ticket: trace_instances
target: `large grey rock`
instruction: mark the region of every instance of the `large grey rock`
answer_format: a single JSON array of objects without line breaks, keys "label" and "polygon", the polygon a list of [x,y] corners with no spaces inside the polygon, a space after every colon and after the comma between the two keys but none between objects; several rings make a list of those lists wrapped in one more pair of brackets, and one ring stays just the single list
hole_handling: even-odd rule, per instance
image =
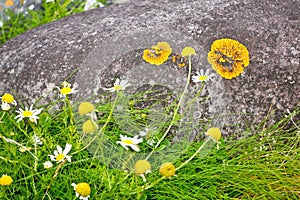
[{"label": "large grey rock", "polygon": [[[174,51],[180,52],[183,47],[188,45],[195,47],[198,55],[195,59],[195,66],[208,68],[209,64],[206,59],[207,54],[213,41],[220,38],[228,37],[238,40],[246,46],[250,53],[251,60],[243,75],[231,80],[226,80],[219,77],[209,84],[207,93],[212,97],[209,109],[204,112],[226,115],[232,113],[236,114],[221,119],[228,132],[232,126],[252,124],[254,119],[258,122],[268,115],[270,124],[288,110],[294,109],[299,102],[300,92],[299,76],[300,48],[300,25],[299,12],[300,2],[296,0],[277,1],[271,0],[264,1],[256,0],[192,0],[188,1],[174,0],[149,0],[143,1],[133,0],[128,2],[85,12],[75,15],[38,27],[15,38],[0,47],[0,74],[1,86],[0,93],[12,91],[22,100],[27,99],[30,103],[44,92],[47,84],[54,83],[58,85],[77,69],[80,69],[71,80],[79,83],[81,91],[87,94],[91,94],[103,87],[107,87],[112,84],[115,78],[125,76],[137,84],[142,81],[148,81],[160,74],[169,73],[158,71],[154,76],[149,74],[157,70],[140,60],[141,50],[155,44],[160,41],[169,41]],[[183,85],[177,78],[182,75],[182,70],[178,70],[178,74],[172,70],[171,75],[164,80],[174,80],[169,83],[171,89],[177,89],[176,84]]]}]

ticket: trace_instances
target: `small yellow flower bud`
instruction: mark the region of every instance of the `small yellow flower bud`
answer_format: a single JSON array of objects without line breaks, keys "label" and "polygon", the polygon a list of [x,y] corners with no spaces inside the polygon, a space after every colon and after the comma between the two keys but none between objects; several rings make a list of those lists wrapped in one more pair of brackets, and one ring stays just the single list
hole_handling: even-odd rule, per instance
[{"label": "small yellow flower bud", "polygon": [[89,134],[94,133],[97,129],[98,127],[96,123],[91,120],[88,120],[84,122],[82,126],[82,128],[84,133]]},{"label": "small yellow flower bud", "polygon": [[151,167],[150,163],[146,160],[138,160],[135,165],[135,173],[138,175],[145,174],[151,172]]},{"label": "small yellow flower bud", "polygon": [[159,170],[159,173],[163,176],[167,177],[168,178],[175,175],[175,167],[172,163],[168,162],[167,162],[163,164],[162,164]]},{"label": "small yellow flower bud", "polygon": [[192,55],[195,55],[195,49],[191,47],[187,46],[189,47],[186,47],[182,50],[181,55],[184,57]]},{"label": "small yellow flower bud", "polygon": [[217,142],[221,139],[222,135],[220,129],[216,127],[211,127],[213,128],[209,128],[205,134],[209,136],[216,142]]},{"label": "small yellow flower bud", "polygon": [[4,176],[4,173],[0,179],[0,185],[5,186],[11,185],[13,181],[13,179],[11,178],[12,177],[5,174]]},{"label": "small yellow flower bud", "polygon": [[92,103],[88,102],[82,102],[79,106],[78,111],[81,116],[95,111],[94,105]]}]

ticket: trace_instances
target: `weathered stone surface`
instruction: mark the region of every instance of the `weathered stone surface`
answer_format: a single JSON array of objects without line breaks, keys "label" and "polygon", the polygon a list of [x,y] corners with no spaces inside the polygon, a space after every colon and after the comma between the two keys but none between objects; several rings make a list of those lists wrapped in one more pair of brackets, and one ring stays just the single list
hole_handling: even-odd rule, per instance
[{"label": "weathered stone surface", "polygon": [[[206,56],[213,41],[217,39],[227,37],[235,39],[244,44],[249,49],[251,60],[243,75],[231,80],[216,78],[217,85],[209,87],[208,91],[212,97],[217,99],[212,101],[211,106],[218,105],[212,111],[216,114],[237,113],[234,117],[222,118],[229,132],[231,125],[238,126],[240,122],[252,124],[254,120],[258,121],[265,117],[268,113],[272,115],[269,122],[274,122],[274,116],[280,117],[288,109],[292,110],[299,104],[300,90],[300,27],[299,10],[300,4],[298,0],[275,1],[271,0],[264,1],[254,0],[192,0],[188,1],[176,0],[149,0],[143,1],[133,0],[128,2],[86,12],[75,15],[38,27],[15,38],[0,47],[0,74],[1,86],[0,93],[13,91],[21,100],[26,99],[30,102],[40,96],[45,90],[46,84],[53,83],[58,85],[77,69],[80,69],[75,78],[80,82],[80,87],[87,94],[94,90],[99,90],[99,83],[106,87],[113,83],[115,78],[136,68],[142,70],[149,65],[138,60],[140,55],[138,51],[164,40],[169,42],[174,50],[178,52],[186,45],[194,46],[198,54],[196,60],[199,66],[209,66]],[[126,62],[128,55],[136,56],[136,59],[131,59],[130,63]],[[144,70],[140,75],[146,75],[151,72]],[[171,85],[176,84],[176,80]]]}]

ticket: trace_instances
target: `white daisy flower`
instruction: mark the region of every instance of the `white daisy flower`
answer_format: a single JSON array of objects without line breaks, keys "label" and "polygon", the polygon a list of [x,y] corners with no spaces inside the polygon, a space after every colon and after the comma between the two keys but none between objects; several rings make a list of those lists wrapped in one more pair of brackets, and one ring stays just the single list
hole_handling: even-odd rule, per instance
[{"label": "white daisy flower", "polygon": [[35,109],[37,110],[32,109],[33,105],[32,104],[28,110],[28,106],[27,108],[26,106],[24,110],[20,108],[16,112],[20,114],[16,116],[15,119],[19,119],[17,121],[17,123],[21,121],[21,120],[25,118],[29,118],[30,121],[36,123],[39,118],[37,115],[43,110],[41,109]]},{"label": "white daisy flower", "polygon": [[15,106],[17,105],[17,103],[14,98],[13,95],[9,94],[10,93],[5,93],[1,98],[0,96],[2,104],[1,105],[1,109],[6,111],[10,109],[11,106],[9,105],[11,104]]},{"label": "white daisy flower", "polygon": [[53,165],[51,161],[47,161],[43,163],[45,169],[49,169],[53,167]]},{"label": "white daisy flower", "polygon": [[67,155],[70,151],[72,146],[72,145],[67,143],[65,148],[63,152],[62,148],[58,145],[57,146],[57,150],[54,150],[54,155],[48,155],[52,161],[56,161],[58,163],[62,162],[66,159],[69,161],[67,162],[71,162],[71,156]]},{"label": "white daisy flower", "polygon": [[211,79],[214,75],[215,74],[211,74],[210,75],[209,70],[208,68],[204,74],[204,70],[202,69],[200,69],[200,74],[198,70],[196,73],[197,74],[196,76],[192,76],[193,83],[194,81],[195,83],[202,82],[206,82]]},{"label": "white daisy flower", "polygon": [[121,141],[118,141],[115,143],[120,144],[127,150],[129,150],[128,146],[132,148],[133,150],[139,152],[137,151],[141,151],[140,150],[137,144],[141,143],[143,140],[142,138],[138,139],[139,136],[137,135],[132,138],[122,135],[120,135],[120,137]]},{"label": "white daisy flower", "polygon": [[77,183],[79,184],[72,183],[71,186],[73,186],[76,193],[76,197],[79,197],[79,199],[86,200],[90,197],[91,189],[88,183],[83,182],[81,183]]},{"label": "white daisy flower", "polygon": [[40,137],[34,134],[32,138],[34,144],[42,145],[43,144]]},{"label": "white daisy flower", "polygon": [[121,82],[119,78],[117,78],[115,82],[113,87],[111,88],[104,88],[104,90],[109,90],[107,91],[113,92],[123,90],[127,87],[130,86],[130,82],[129,84],[127,80],[121,80]]},{"label": "white daisy flower", "polygon": [[76,87],[77,89],[77,85],[75,83],[73,88],[72,88],[70,83],[66,82],[68,81],[64,81],[62,84],[62,88],[58,88],[60,91],[60,96],[61,98],[65,97],[70,94],[73,94],[77,92]]}]

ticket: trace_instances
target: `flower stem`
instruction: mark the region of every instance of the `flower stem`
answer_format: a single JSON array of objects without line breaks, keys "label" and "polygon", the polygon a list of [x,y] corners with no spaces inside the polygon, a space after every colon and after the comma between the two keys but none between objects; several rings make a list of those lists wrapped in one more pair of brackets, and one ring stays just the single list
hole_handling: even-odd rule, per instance
[{"label": "flower stem", "polygon": [[99,131],[86,146],[81,149],[77,151],[72,153],[71,155],[77,154],[78,153],[88,148],[96,139],[99,135],[103,133],[106,127],[110,121],[111,118],[113,113],[114,109],[115,108],[118,97],[118,95],[116,95],[116,97],[112,105],[112,107],[105,123]]},{"label": "flower stem", "polygon": [[204,142],[197,150],[198,151],[194,151],[196,152],[188,159],[178,167],[175,169],[176,171],[183,167],[184,166],[192,160],[203,148],[208,142],[211,138],[209,136]]},{"label": "flower stem", "polygon": [[168,127],[164,134],[156,144],[152,151],[149,154],[146,158],[147,161],[150,157],[158,147],[160,144],[165,138],[175,122],[175,119],[177,115],[177,113],[183,101],[184,95],[186,94],[190,80],[192,66],[191,61],[191,56],[190,54],[188,58],[189,62],[189,67],[187,79],[186,84],[184,90],[181,95],[178,103],[175,109],[174,108],[174,113],[171,122]]}]

